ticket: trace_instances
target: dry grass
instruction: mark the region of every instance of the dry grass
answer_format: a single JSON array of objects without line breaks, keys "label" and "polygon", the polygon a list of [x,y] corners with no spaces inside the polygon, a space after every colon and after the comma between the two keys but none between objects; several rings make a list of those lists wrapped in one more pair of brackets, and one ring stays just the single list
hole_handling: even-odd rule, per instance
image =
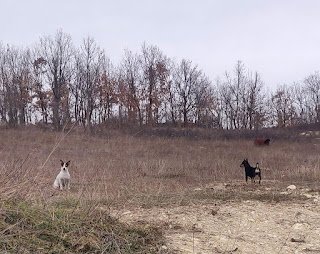
[{"label": "dry grass", "polygon": [[89,206],[83,207],[77,206],[75,200],[71,200],[56,203],[53,205],[45,205],[37,203],[23,202],[11,202],[5,201],[1,203],[1,219],[0,224],[1,232],[0,236],[1,250],[16,253],[157,253],[162,244],[161,240],[162,238],[161,232],[157,228],[148,226],[129,226],[118,221],[110,217],[107,213]]},{"label": "dry grass", "polygon": [[284,182],[317,182],[320,178],[320,169],[319,146],[313,142],[301,142],[279,141],[273,140],[269,147],[254,147],[251,140],[200,140],[196,141],[183,138],[172,139],[155,137],[141,138],[122,135],[115,135],[107,137],[96,137],[83,134],[70,133],[52,154],[49,159],[48,156],[63,134],[30,129],[28,130],[2,130],[0,149],[1,160],[0,169],[1,178],[0,182],[2,199],[20,196],[26,199],[42,199],[47,200],[54,193],[51,187],[55,177],[60,170],[59,159],[71,160],[70,172],[72,177],[72,195],[83,200],[103,200],[107,202],[111,202],[121,199],[127,199],[137,195],[162,195],[186,191],[191,187],[198,187],[216,181],[226,182],[232,180],[244,180],[244,170],[238,166],[244,158],[248,158],[252,166],[258,161],[262,169],[262,179],[277,180]]},{"label": "dry grass", "polygon": [[[317,139],[301,141],[272,140],[269,147],[254,147],[252,140],[235,140],[230,141],[222,139],[214,140],[196,140],[184,138],[146,137],[131,136],[113,132],[101,137],[87,135],[73,129],[63,140],[65,134],[35,129],[25,129],[21,130],[0,130],[0,175],[1,197],[2,203],[1,213],[6,215],[12,206],[24,204],[32,211],[35,201],[38,205],[36,211],[55,209],[59,204],[72,201],[70,209],[62,209],[60,213],[65,214],[71,211],[76,216],[68,221],[60,222],[70,226],[76,224],[83,219],[79,208],[95,211],[92,218],[99,218],[95,221],[87,220],[87,224],[98,224],[101,219],[95,212],[101,206],[116,205],[127,206],[132,204],[139,205],[158,205],[170,203],[183,204],[196,200],[209,199],[253,199],[282,201],[282,196],[277,193],[277,188],[284,184],[295,183],[315,189],[320,178],[319,144]],[[262,186],[266,186],[266,179],[272,189],[270,193],[261,193],[254,191],[262,187],[254,186],[248,187],[244,186],[244,169],[238,166],[244,158],[248,158],[252,166],[258,161],[262,170]],[[59,158],[71,161],[70,170],[71,178],[71,191],[67,193],[55,192],[52,187],[53,182],[60,169]],[[240,181],[242,183],[223,192],[211,191],[189,192],[195,188],[201,188],[212,182]],[[6,222],[0,226],[2,230],[23,225],[24,220],[13,220],[11,224]],[[75,246],[71,239],[66,246],[59,239],[57,247]],[[3,246],[11,247],[18,242],[9,244],[2,239]],[[149,238],[156,238],[157,233],[153,230]],[[63,232],[52,237],[62,239]],[[100,242],[102,238],[97,237],[90,242]],[[23,208],[17,210],[17,216],[26,217],[20,214]],[[92,251],[102,251],[96,245]],[[159,244],[157,241],[150,241],[151,245]],[[106,219],[102,224],[111,226]],[[31,227],[30,232],[39,228]],[[86,248],[84,243],[80,248]],[[247,188],[254,188],[251,192]],[[3,238],[6,231],[2,231]],[[29,251],[37,247],[32,246]],[[44,221],[49,219],[44,217]]]}]

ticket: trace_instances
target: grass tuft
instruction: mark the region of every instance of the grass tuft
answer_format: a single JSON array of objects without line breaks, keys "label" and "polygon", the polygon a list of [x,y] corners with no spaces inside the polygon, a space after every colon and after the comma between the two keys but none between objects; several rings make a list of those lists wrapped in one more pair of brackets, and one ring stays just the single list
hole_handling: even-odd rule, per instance
[{"label": "grass tuft", "polygon": [[83,211],[89,209],[86,207],[75,207],[72,201],[67,205],[67,201],[51,205],[21,201],[1,201],[0,244],[1,251],[5,251],[17,253],[103,253],[150,253],[154,252],[158,253],[159,247],[163,246],[162,234],[160,229],[155,227],[138,225],[126,225],[109,216],[108,213],[100,209],[96,209],[87,216]]}]

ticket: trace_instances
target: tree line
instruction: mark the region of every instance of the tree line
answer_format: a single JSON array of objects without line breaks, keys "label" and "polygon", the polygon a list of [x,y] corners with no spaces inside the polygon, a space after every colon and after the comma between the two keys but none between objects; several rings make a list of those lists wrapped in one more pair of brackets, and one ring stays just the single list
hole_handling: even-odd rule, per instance
[{"label": "tree line", "polygon": [[282,127],[303,124],[316,123],[320,122],[320,72],[312,73],[302,81],[289,85],[281,85],[273,92],[268,92],[260,74],[256,71],[249,71],[241,61],[236,62],[234,69],[217,78],[213,81],[192,61],[185,59],[175,61],[167,56],[155,45],[142,44],[140,52],[125,51],[121,61],[116,66],[92,37],[85,38],[79,47],[75,47],[70,36],[60,30],[53,36],[44,36],[32,47],[18,47],[0,43],[0,122],[10,127],[15,127],[30,124],[52,124],[57,131],[69,123],[75,123],[90,131],[94,125],[113,124],[120,126],[154,126],[165,125],[186,127],[193,126],[208,128],[239,129],[256,129],[272,126]]}]

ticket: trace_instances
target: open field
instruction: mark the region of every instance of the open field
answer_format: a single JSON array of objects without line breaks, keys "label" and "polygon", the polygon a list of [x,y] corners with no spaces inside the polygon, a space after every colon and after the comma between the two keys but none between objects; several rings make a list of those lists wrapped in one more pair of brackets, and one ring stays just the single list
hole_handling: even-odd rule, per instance
[{"label": "open field", "polygon": [[[153,136],[125,135],[115,131],[107,135],[93,136],[87,135],[76,129],[67,134],[29,128],[21,130],[0,130],[1,217],[1,248],[10,252],[18,248],[21,252],[71,252],[160,253],[247,253],[251,248],[251,253],[298,253],[305,251],[320,252],[320,247],[315,237],[320,231],[319,211],[320,143],[318,139],[272,140],[269,147],[254,147],[252,139],[190,139],[182,137],[170,138]],[[60,170],[60,159],[71,160],[70,171],[72,179],[70,192],[53,191],[52,183]],[[248,158],[252,166],[258,161],[262,170],[262,185],[244,184],[244,169],[238,166],[244,158]],[[294,183],[298,189],[288,193],[285,187]]]},{"label": "open field", "polygon": [[316,202],[312,199],[301,201],[298,196],[288,201],[274,202],[243,198],[235,201],[209,200],[191,203],[183,206],[171,204],[165,206],[144,208],[138,207],[132,208],[116,209],[112,212],[113,216],[124,222],[136,225],[161,225],[166,239],[166,246],[175,253],[298,253],[320,253],[320,243],[319,239],[320,229],[319,215],[320,211],[318,197]]}]

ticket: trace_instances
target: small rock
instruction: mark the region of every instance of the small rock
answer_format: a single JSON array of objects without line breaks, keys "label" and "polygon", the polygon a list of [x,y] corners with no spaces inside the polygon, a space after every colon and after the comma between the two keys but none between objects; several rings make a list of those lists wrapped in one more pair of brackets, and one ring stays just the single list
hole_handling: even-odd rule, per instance
[{"label": "small rock", "polygon": [[168,247],[164,245],[162,246],[161,247],[162,250],[167,250],[168,248]]},{"label": "small rock", "polygon": [[305,231],[309,229],[311,227],[306,223],[296,223],[293,225],[293,229],[296,230],[301,231]]},{"label": "small rock", "polygon": [[304,239],[292,238],[291,237],[291,242],[305,243],[304,242],[306,241]]},{"label": "small rock", "polygon": [[292,190],[296,190],[296,186],[294,185],[289,185],[287,188],[287,189]]},{"label": "small rock", "polygon": [[295,223],[297,224],[294,224],[293,229],[297,230],[301,230],[303,228],[303,224],[299,223]]},{"label": "small rock", "polygon": [[211,213],[213,216],[217,215],[218,211],[219,210],[213,209],[212,208]]},{"label": "small rock", "polygon": [[310,198],[314,197],[310,194],[305,193],[302,195],[308,198]]}]

